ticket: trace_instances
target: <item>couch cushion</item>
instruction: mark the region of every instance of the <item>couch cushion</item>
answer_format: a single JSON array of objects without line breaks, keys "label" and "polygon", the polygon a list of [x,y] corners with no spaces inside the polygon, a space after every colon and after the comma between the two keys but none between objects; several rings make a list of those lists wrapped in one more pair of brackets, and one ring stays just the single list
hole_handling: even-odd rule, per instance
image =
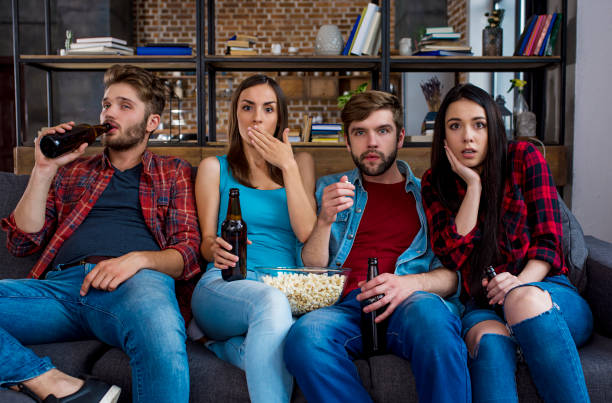
[{"label": "couch cushion", "polygon": [[[0,218],[8,217],[15,207],[22,195],[29,179],[29,175],[17,175],[5,172],[0,172]],[[6,247],[6,233],[0,230],[0,279],[7,278],[25,278],[37,260],[40,252],[26,257],[16,257],[10,254]]]},{"label": "couch cushion", "polygon": [[[365,369],[369,372],[365,375],[360,369],[360,374],[364,385],[368,390],[374,401],[379,402],[417,402],[417,397],[416,386],[409,362],[394,355],[384,355],[369,358],[369,367],[366,363]],[[355,362],[359,370],[362,359]]]},{"label": "couch cushion", "polygon": [[612,402],[612,339],[603,336],[599,334],[595,333],[591,341],[580,349],[579,352],[589,394],[592,402]]},{"label": "couch cushion", "polygon": [[[238,368],[217,358],[214,354],[200,344],[188,340],[187,348],[190,371],[190,402],[248,402],[249,400],[244,372]],[[94,365],[92,375],[122,387],[120,402],[131,402],[131,374],[129,364],[129,357],[119,349],[113,348],[101,357]]]},{"label": "couch cushion", "polygon": [[585,263],[588,255],[588,251],[581,226],[575,217],[559,195],[558,199],[559,203],[561,217],[563,230],[563,249],[565,256],[565,262],[569,270],[569,278],[572,283],[578,290],[578,292],[582,294],[586,287],[587,279]]},{"label": "couch cushion", "polygon": [[48,356],[57,368],[73,376],[80,377],[86,374],[90,374],[95,362],[110,348],[98,340],[85,340],[80,341],[53,343],[27,346],[36,354],[41,357]]},{"label": "couch cushion", "polygon": [[585,237],[589,250],[589,255],[587,261],[588,276],[589,280],[584,295],[592,311],[594,318],[595,329],[606,336],[612,337],[612,305],[610,302],[610,290],[612,290],[612,244],[591,236]]},{"label": "couch cushion", "polygon": [[33,403],[34,400],[22,393],[7,389],[2,389],[4,390],[0,390],[0,403]]}]

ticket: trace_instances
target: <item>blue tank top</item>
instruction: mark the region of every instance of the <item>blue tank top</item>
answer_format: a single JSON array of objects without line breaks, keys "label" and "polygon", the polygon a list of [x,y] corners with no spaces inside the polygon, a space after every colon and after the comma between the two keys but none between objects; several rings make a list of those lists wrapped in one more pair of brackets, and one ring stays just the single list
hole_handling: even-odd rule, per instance
[{"label": "blue tank top", "polygon": [[[280,267],[295,266],[299,243],[291,226],[287,204],[286,189],[282,188],[273,190],[261,190],[245,186],[236,181],[231,172],[226,156],[217,156],[220,166],[220,181],[219,186],[220,198],[217,233],[221,234],[221,224],[226,218],[229,199],[229,189],[238,187],[240,194],[240,201],[242,216],[247,225],[247,235],[252,244],[247,246],[247,268],[260,267]],[[208,264],[207,269],[214,268],[213,262]]]}]

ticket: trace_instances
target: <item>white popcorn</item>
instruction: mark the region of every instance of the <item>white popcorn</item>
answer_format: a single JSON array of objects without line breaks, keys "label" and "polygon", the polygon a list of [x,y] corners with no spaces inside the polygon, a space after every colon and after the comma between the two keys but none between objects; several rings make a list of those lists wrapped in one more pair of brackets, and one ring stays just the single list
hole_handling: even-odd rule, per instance
[{"label": "white popcorn", "polygon": [[339,298],[344,286],[345,276],[336,274],[330,276],[307,273],[309,274],[285,273],[280,272],[277,276],[266,275],[261,278],[263,282],[280,290],[287,296],[293,315],[300,315],[316,309],[334,304]]}]

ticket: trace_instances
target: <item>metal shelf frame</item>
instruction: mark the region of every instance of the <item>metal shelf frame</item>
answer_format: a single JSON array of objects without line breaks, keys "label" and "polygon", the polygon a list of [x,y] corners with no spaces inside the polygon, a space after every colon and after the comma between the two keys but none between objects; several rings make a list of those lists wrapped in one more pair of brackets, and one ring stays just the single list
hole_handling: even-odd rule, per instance
[{"label": "metal shelf frame", "polygon": [[[567,0],[562,0],[563,27],[561,34],[561,55],[551,57],[524,57],[520,56],[502,57],[446,57],[390,56],[390,0],[375,1],[381,8],[383,17],[381,23],[382,46],[380,56],[274,56],[270,55],[254,56],[228,56],[216,55],[215,0],[196,0],[196,54],[192,56],[59,56],[51,54],[50,0],[44,0],[45,36],[45,55],[21,55],[19,32],[19,0],[12,0],[12,21],[15,87],[15,110],[17,145],[22,145],[24,120],[21,98],[21,67],[27,65],[46,71],[47,124],[53,125],[52,84],[52,71],[102,71],[115,63],[130,63],[156,71],[195,71],[197,95],[197,145],[203,146],[216,140],[216,72],[224,71],[369,71],[374,89],[390,91],[390,72],[439,72],[443,71],[464,72],[483,71],[487,72],[506,71],[524,72],[534,78],[541,76],[541,71],[560,68],[560,104],[561,116],[559,141],[563,144],[565,139],[567,52]],[[530,0],[524,12],[529,15],[541,12],[543,6],[534,0]],[[542,100],[542,95],[532,89],[529,100]],[[207,24],[206,43],[204,28],[205,20]]]}]

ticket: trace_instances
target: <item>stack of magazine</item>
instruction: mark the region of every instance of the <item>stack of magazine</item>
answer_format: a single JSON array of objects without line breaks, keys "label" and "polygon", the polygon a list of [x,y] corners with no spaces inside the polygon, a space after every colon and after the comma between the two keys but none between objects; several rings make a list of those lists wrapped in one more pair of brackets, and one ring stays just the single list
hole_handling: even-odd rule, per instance
[{"label": "stack of magazine", "polygon": [[66,49],[66,54],[71,55],[134,55],[134,48],[127,46],[127,42],[124,40],[112,37],[86,37],[84,38],[77,38],[75,43],[72,43],[68,49]]},{"label": "stack of magazine", "polygon": [[472,56],[471,47],[465,44],[460,41],[461,33],[455,32],[452,27],[427,27],[425,34],[418,43],[416,51],[413,55],[420,56]]}]

